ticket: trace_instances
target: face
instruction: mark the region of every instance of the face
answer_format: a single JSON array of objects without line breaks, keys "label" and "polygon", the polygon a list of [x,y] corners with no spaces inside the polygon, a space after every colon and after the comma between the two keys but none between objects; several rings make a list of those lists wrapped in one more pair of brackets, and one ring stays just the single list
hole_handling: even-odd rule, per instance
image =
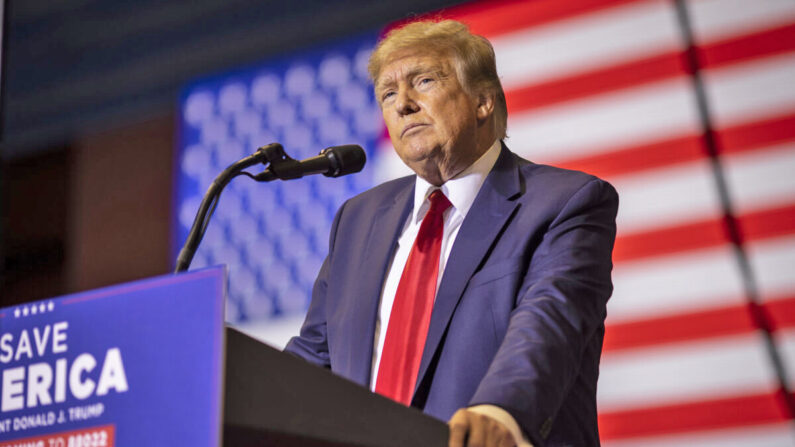
[{"label": "face", "polygon": [[460,172],[477,160],[493,141],[493,137],[483,135],[487,130],[484,122],[491,114],[492,105],[469,95],[458,81],[451,58],[415,53],[405,53],[392,59],[385,65],[376,81],[375,92],[378,101],[393,144],[399,156],[412,170],[432,184],[440,185]]}]

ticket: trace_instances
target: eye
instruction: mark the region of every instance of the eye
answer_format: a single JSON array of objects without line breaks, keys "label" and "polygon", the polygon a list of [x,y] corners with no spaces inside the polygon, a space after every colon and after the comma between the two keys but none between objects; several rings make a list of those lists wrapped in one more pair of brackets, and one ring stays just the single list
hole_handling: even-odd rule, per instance
[{"label": "eye", "polygon": [[383,93],[381,97],[382,102],[395,95],[395,92],[393,91],[387,91]]},{"label": "eye", "polygon": [[428,84],[434,81],[434,79],[433,78],[425,77],[427,78],[423,78],[420,80],[420,84]]}]

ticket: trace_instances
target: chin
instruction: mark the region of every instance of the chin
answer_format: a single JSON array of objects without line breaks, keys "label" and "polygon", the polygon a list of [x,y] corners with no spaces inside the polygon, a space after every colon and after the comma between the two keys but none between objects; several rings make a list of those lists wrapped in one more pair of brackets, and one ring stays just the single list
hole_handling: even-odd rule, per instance
[{"label": "chin", "polygon": [[426,144],[419,142],[412,144],[406,145],[403,150],[403,153],[407,156],[405,157],[418,162],[424,160],[434,157],[438,152],[439,145],[430,143]]},{"label": "chin", "polygon": [[399,158],[406,164],[410,166],[413,164],[419,164],[423,162],[428,159],[427,154],[421,152],[409,151],[397,151]]}]

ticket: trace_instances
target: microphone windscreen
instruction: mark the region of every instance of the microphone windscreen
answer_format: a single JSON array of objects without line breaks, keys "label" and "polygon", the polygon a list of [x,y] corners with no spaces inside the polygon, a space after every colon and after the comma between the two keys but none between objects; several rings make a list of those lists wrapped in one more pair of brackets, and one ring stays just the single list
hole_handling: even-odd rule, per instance
[{"label": "microphone windscreen", "polygon": [[335,169],[330,169],[325,175],[329,177],[337,177],[358,172],[362,170],[366,161],[366,153],[359,145],[342,145],[330,147],[320,152],[328,157]]}]

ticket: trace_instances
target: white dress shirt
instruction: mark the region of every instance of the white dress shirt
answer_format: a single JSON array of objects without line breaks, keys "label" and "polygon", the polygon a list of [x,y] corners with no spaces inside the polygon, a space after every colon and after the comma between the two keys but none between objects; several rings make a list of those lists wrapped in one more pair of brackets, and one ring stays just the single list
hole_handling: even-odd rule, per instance
[{"label": "white dress shirt", "polygon": [[[375,326],[374,350],[370,388],[374,391],[384,343],[392,308],[399,283],[409,255],[415,241],[423,219],[430,206],[428,198],[435,189],[441,189],[452,205],[444,212],[444,225],[437,282],[437,291],[454,242],[462,223],[473,203],[483,183],[499,157],[501,145],[498,139],[482,156],[466,169],[437,188],[417,175],[414,194],[414,206],[405,223],[397,244],[383,287],[379,306],[378,319]],[[529,446],[514,418],[502,408],[492,405],[478,405],[468,409],[496,419],[510,430],[519,446]]]}]

